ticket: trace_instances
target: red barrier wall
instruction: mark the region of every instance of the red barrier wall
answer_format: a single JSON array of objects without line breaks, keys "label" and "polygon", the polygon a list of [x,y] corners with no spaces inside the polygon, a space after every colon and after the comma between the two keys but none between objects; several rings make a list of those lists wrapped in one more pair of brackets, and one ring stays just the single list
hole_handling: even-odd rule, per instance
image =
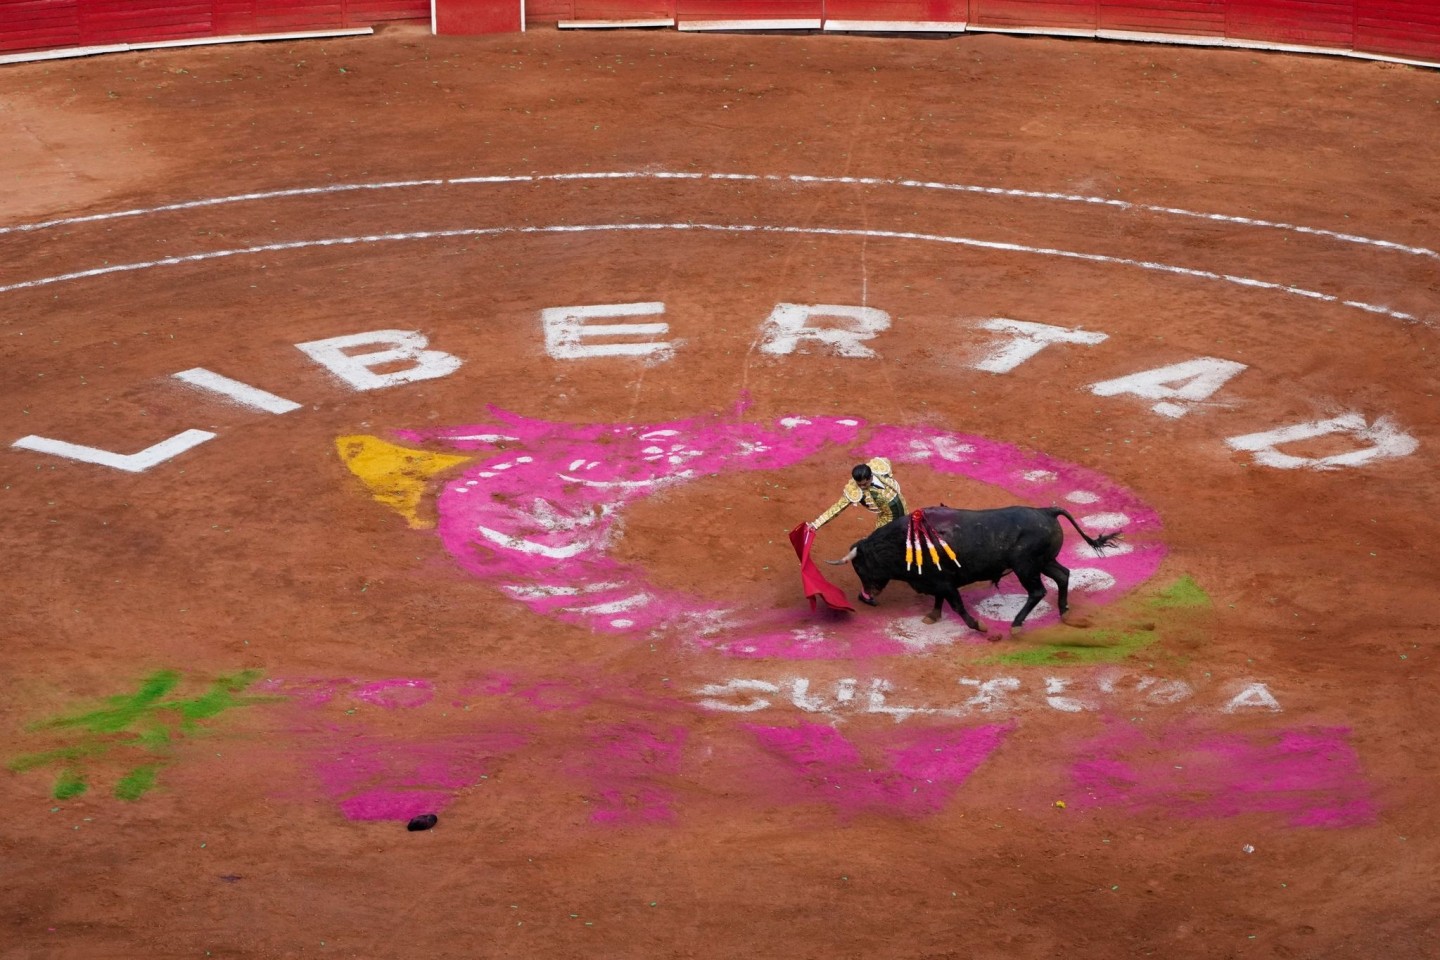
[{"label": "red barrier wall", "polygon": [[[1440,3],[1435,0],[968,0],[971,29],[1040,29],[1045,31],[1124,39],[1125,34],[1176,35],[1214,43],[1291,46],[1440,62]],[[849,3],[878,0],[845,0]]]},{"label": "red barrier wall", "polygon": [[517,32],[523,29],[522,0],[447,0],[435,6],[432,27],[437,35],[478,35]]},{"label": "red barrier wall", "polygon": [[430,20],[430,0],[0,0],[0,52],[27,51],[253,34],[265,34],[371,26],[391,20]]},{"label": "red barrier wall", "polygon": [[1440,4],[1432,0],[1365,0],[1357,4],[1356,31],[1356,49],[1402,57],[1434,61],[1440,60]]},{"label": "red barrier wall", "polygon": [[1354,40],[1355,0],[1230,0],[1226,5],[1226,36],[1291,44],[1345,48],[1353,47]]},{"label": "red barrier wall", "polygon": [[[674,19],[682,24],[698,21],[817,21],[834,29],[924,29],[1031,31],[1122,38],[1132,33],[1196,38],[1202,42],[1293,46],[1440,63],[1440,0],[525,0],[525,18],[532,22]],[[430,0],[0,0],[0,53],[185,39],[365,27],[392,20],[430,20]],[[497,0],[464,0],[474,8]]]},{"label": "red barrier wall", "polygon": [[1199,37],[1224,38],[1226,28],[1226,0],[1113,0],[1102,0],[1097,10],[1097,28],[1101,30],[1143,33],[1170,33]]},{"label": "red barrier wall", "polygon": [[1093,0],[969,0],[969,23],[977,26],[1010,28],[1021,27],[1041,27],[1055,29],[1081,29],[1094,31],[1097,3]]},{"label": "red barrier wall", "polygon": [[[573,3],[572,18],[576,20],[627,20],[631,21],[674,20],[676,13],[676,0],[564,0]],[[555,0],[533,0],[540,5],[553,4]],[[563,16],[549,18],[549,22],[571,19]],[[530,13],[530,6],[527,2],[527,19],[534,19]]]},{"label": "red barrier wall", "polygon": [[907,32],[964,30],[1044,33],[1112,39],[1174,39],[1207,44],[1288,48],[1406,59],[1440,65],[1440,0],[527,0],[526,17],[529,22],[622,21],[642,16],[674,19],[682,28],[695,28],[697,21],[727,21],[761,29],[777,19],[819,19],[824,30],[866,30]]},{"label": "red barrier wall", "polygon": [[824,11],[824,0],[676,0],[676,20],[682,24],[697,22],[759,22],[803,24],[813,29],[821,28]]},{"label": "red barrier wall", "polygon": [[864,20],[876,20],[898,24],[964,24],[969,14],[969,0],[824,0],[823,10],[826,21],[843,23]]}]

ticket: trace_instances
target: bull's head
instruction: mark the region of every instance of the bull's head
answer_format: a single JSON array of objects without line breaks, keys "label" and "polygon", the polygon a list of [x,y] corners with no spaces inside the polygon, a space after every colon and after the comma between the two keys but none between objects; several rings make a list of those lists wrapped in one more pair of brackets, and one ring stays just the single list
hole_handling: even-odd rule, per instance
[{"label": "bull's head", "polygon": [[837,560],[826,560],[828,564],[837,565],[851,564],[861,584],[862,590],[865,594],[873,597],[883,590],[891,578],[881,567],[866,546],[865,539],[856,542],[845,556]]}]

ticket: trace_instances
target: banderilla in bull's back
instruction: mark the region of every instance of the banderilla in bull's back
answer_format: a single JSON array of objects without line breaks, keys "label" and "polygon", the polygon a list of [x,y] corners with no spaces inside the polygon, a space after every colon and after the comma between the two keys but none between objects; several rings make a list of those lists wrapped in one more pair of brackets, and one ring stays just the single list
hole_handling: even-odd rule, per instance
[{"label": "banderilla in bull's back", "polygon": [[1092,538],[1063,508],[1018,506],[981,510],[954,509],[942,505],[923,508],[890,522],[854,544],[844,558],[826,563],[851,565],[861,583],[860,600],[875,607],[876,597],[892,579],[906,582],[917,592],[934,598],[934,608],[923,618],[926,623],[938,622],[946,601],[970,628],[982,633],[988,632],[965,607],[958,588],[971,583],[989,581],[996,584],[1007,573],[1013,571],[1027,593],[1027,601],[1012,620],[1012,629],[1019,629],[1046,592],[1042,574],[1057,584],[1059,613],[1064,616],[1068,609],[1069,570],[1057,560],[1065,538],[1059,518],[1064,517],[1093,549],[1099,550],[1121,539],[1118,531]]}]

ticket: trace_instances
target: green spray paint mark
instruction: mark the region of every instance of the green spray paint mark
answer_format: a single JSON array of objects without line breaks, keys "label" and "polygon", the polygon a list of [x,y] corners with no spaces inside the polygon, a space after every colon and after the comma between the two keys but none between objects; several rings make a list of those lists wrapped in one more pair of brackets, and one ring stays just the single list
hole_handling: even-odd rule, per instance
[{"label": "green spray paint mark", "polygon": [[143,680],[139,691],[135,695],[111,697],[107,702],[110,706],[104,709],[71,716],[57,718],[37,724],[35,728],[79,728],[98,734],[123,732],[137,722],[148,720],[158,701],[179,682],[179,674],[172,671],[160,671]]},{"label": "green spray paint mark", "polygon": [[108,698],[104,707],[49,719],[30,726],[29,731],[77,739],[67,745],[15,757],[7,765],[12,771],[21,772],[59,764],[62,768],[51,794],[57,799],[68,799],[88,790],[89,780],[84,769],[87,761],[96,761],[116,750],[141,754],[146,760],[128,771],[115,786],[116,797],[134,801],[155,787],[159,771],[172,760],[170,753],[176,741],[203,730],[201,723],[232,709],[275,698],[240,696],[261,675],[256,670],[218,677],[202,695],[189,698],[167,698],[181,682],[178,671],[160,671],[143,678],[136,693]]},{"label": "green spray paint mark", "polygon": [[271,698],[242,698],[236,696],[260,677],[259,671],[246,671],[239,674],[219,677],[209,691],[201,696],[190,700],[176,701],[166,706],[179,711],[182,717],[182,727],[187,730],[194,728],[199,720],[207,719],[232,708]]},{"label": "green spray paint mark", "polygon": [[52,791],[52,798],[59,800],[66,800],[80,795],[88,789],[88,785],[82,776],[73,770],[65,770],[59,776]]},{"label": "green spray paint mark", "polygon": [[1057,664],[1077,664],[1111,662],[1121,660],[1154,642],[1158,637],[1154,631],[1123,632],[1111,630],[1095,629],[1076,633],[1072,641],[1043,644],[981,661],[988,664],[1011,664],[1033,666]]},{"label": "green spray paint mark", "polygon": [[67,762],[104,752],[105,747],[96,743],[88,743],[79,745],[26,755],[14,759],[7,764],[8,768],[16,772],[24,772],[61,761]]},{"label": "green spray paint mark", "polygon": [[119,781],[115,789],[115,794],[118,798],[129,801],[135,801],[146,792],[154,787],[157,773],[161,765],[157,763],[136,768]]},{"label": "green spray paint mark", "polygon": [[1075,630],[1065,627],[1051,628],[1063,632],[1064,640],[1036,645],[979,661],[984,664],[1004,664],[1030,666],[1107,663],[1123,660],[1161,639],[1162,634],[1146,615],[1161,611],[1197,611],[1210,608],[1209,596],[1187,574],[1150,597],[1130,599],[1113,609],[1115,615],[1130,621],[1125,627]]},{"label": "green spray paint mark", "polygon": [[1206,608],[1210,607],[1210,598],[1189,575],[1185,575],[1153,597],[1146,599],[1145,604],[1153,609]]}]

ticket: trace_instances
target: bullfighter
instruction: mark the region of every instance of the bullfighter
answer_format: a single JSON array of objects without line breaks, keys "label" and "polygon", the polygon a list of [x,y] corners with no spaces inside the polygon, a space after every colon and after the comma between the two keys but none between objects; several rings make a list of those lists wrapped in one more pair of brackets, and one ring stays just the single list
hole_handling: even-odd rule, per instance
[{"label": "bullfighter", "polygon": [[[851,472],[851,480],[846,483],[841,496],[834,504],[809,525],[812,530],[817,530],[851,505],[859,505],[876,514],[875,529],[879,529],[892,521],[907,514],[899,482],[894,477],[889,459],[875,456],[866,463],[854,465]],[[863,589],[858,598],[868,605],[875,606],[877,602]]]}]

